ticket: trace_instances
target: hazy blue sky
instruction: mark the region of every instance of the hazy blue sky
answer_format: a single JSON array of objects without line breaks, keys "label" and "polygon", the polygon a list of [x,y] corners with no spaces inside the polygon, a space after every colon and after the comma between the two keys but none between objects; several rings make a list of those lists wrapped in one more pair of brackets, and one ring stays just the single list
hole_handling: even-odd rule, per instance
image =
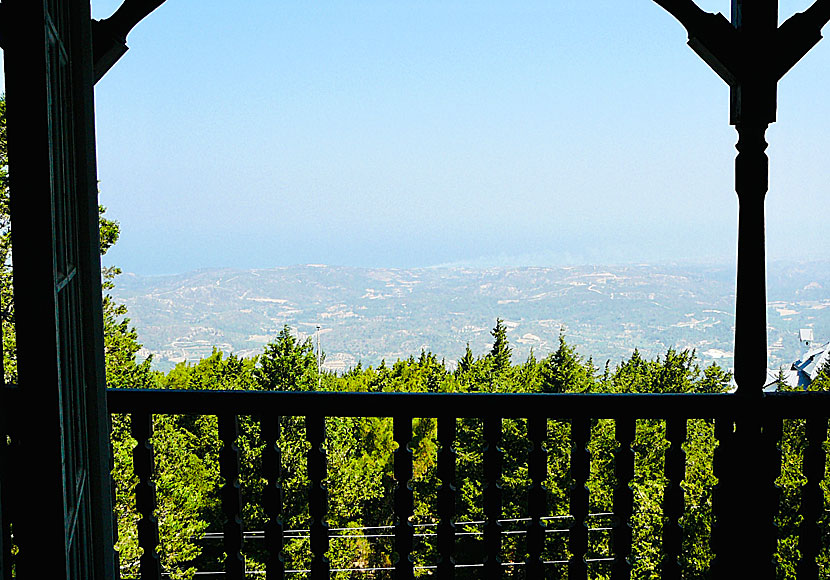
[{"label": "hazy blue sky", "polygon": [[[302,263],[409,267],[453,263],[547,264],[734,258],[737,211],[732,172],[736,134],[728,124],[728,88],[686,45],[685,30],[650,0],[571,0],[521,1],[386,0],[382,1],[169,0],[129,35],[130,51],[96,87],[100,198],[122,225],[122,238],[108,260],[131,272],[166,273],[213,266],[264,267]],[[830,41],[824,40],[782,81],[779,93],[779,122],[770,129],[771,191],[767,198],[769,255],[773,257],[827,257],[830,120]],[[107,17],[119,2],[92,0],[95,18]],[[729,15],[729,0],[705,0],[701,7]],[[781,0],[781,20],[809,2]]]}]

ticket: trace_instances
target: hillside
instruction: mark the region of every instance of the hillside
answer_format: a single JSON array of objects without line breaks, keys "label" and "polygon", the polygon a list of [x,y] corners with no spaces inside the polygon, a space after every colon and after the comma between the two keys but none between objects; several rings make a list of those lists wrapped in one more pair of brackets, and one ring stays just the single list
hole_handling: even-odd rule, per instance
[{"label": "hillside", "polygon": [[[486,352],[491,342],[490,330],[498,316],[505,320],[516,361],[527,357],[531,349],[540,357],[555,349],[562,327],[569,341],[598,364],[628,357],[635,347],[651,358],[671,348],[695,348],[703,361],[731,366],[734,299],[733,266],[602,266],[539,268],[497,268],[371,269],[308,265],[254,270],[203,270],[180,275],[152,277],[123,274],[116,282],[114,297],[127,305],[133,325],[158,368],[165,369],[182,360],[193,361],[210,353],[213,346],[242,355],[254,355],[286,324],[305,336],[314,334],[318,325],[327,368],[341,371],[360,362],[374,365],[430,349],[451,364],[463,354],[467,342],[477,356]],[[830,284],[830,263],[794,264],[773,263],[769,268],[768,317],[771,366],[778,366],[801,353],[796,330],[813,326],[817,341],[830,335],[830,299],[826,290]]]}]

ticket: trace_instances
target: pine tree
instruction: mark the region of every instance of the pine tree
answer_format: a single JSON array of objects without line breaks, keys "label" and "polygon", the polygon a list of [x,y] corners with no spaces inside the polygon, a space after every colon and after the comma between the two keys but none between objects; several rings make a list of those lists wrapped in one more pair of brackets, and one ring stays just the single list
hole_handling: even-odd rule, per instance
[{"label": "pine tree", "polygon": [[830,391],[830,357],[824,361],[824,362],[815,378],[808,387],[807,390],[812,391]]},{"label": "pine tree", "polygon": [[548,393],[585,392],[593,389],[593,364],[583,363],[575,348],[567,344],[563,333],[560,333],[558,350],[545,358],[541,364],[542,391]]},{"label": "pine tree", "polygon": [[496,325],[491,332],[494,339],[493,345],[490,353],[488,356],[491,360],[493,367],[494,373],[501,373],[509,369],[511,365],[511,356],[512,350],[509,345],[507,337],[507,330],[501,318],[497,318]]},{"label": "pine tree", "polygon": [[[285,326],[280,332],[275,340],[267,345],[259,360],[260,365],[255,372],[255,379],[262,390],[290,391],[311,391],[316,389],[318,376],[317,369],[317,361],[312,343],[311,337],[301,342],[291,334],[289,326]],[[355,370],[358,374],[361,369],[360,362]]]},{"label": "pine tree", "polygon": [[458,376],[463,375],[470,372],[475,361],[475,359],[471,350],[469,342],[467,342],[464,356],[458,360],[458,364],[456,374]]}]

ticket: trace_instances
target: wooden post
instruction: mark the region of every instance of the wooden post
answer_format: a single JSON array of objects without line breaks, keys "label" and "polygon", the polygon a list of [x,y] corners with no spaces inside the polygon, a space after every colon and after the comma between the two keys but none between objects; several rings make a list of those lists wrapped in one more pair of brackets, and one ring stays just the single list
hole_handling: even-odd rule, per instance
[{"label": "wooden post", "polygon": [[[691,0],[654,0],[684,25],[689,34],[689,44],[730,87],[730,121],[738,133],[735,186],[739,202],[734,370],[738,396],[743,403],[735,416],[718,417],[716,432],[720,446],[716,455],[716,475],[719,479],[714,498],[715,522],[712,543],[715,554],[712,571],[714,578],[730,578],[738,569],[745,577],[772,577],[774,573],[773,554],[777,537],[774,522],[778,501],[773,487],[776,471],[776,447],[780,433],[779,425],[762,421],[759,412],[767,365],[765,244],[764,202],[770,180],[765,135],[768,125],[776,121],[777,83],[821,38],[821,29],[830,19],[830,0],[816,0],[810,8],[778,25],[778,0],[732,0],[731,26],[722,15],[705,13]],[[739,537],[742,544],[752,546],[750,554],[738,549]]]}]

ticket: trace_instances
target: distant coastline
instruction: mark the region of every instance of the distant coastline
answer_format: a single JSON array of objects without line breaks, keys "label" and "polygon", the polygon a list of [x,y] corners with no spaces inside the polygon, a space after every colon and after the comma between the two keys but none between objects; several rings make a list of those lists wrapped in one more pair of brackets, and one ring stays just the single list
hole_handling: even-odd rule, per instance
[{"label": "distant coastline", "polygon": [[[248,357],[255,354],[286,325],[302,337],[316,336],[318,324],[328,370],[344,371],[358,363],[374,365],[430,351],[451,366],[463,355],[467,342],[476,355],[484,354],[491,341],[490,331],[497,316],[505,319],[516,362],[534,353],[539,358],[556,349],[560,330],[581,354],[599,366],[627,358],[636,347],[648,358],[664,354],[667,349],[695,349],[701,361],[731,367],[734,286],[734,270],[725,264],[642,264],[620,266],[516,267],[438,267],[413,269],[361,268],[321,265],[284,266],[266,269],[204,269],[181,274],[153,276],[122,274],[116,281],[113,297],[128,306],[129,316],[145,348],[142,354],[153,354],[155,367],[164,370],[184,360],[193,362],[211,353],[214,347]],[[768,278],[769,363],[773,368],[799,354],[798,328],[814,328],[817,338],[830,335],[830,262],[770,263]]]}]

